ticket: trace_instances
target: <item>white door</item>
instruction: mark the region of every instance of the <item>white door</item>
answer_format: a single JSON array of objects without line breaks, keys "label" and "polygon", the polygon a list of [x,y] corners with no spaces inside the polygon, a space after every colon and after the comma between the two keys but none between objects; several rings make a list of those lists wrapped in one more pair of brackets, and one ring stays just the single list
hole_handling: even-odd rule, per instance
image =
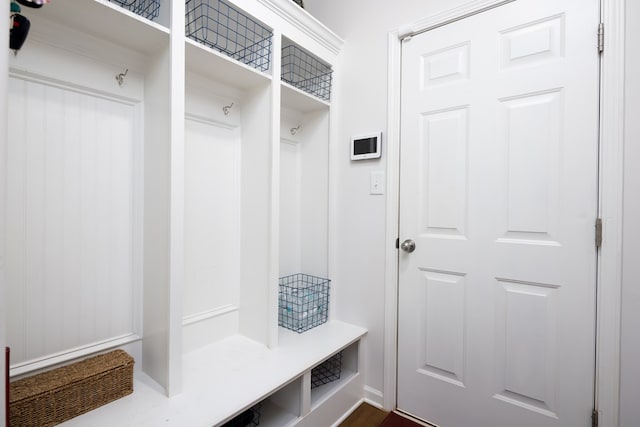
[{"label": "white door", "polygon": [[599,10],[598,0],[519,0],[418,35],[402,43],[402,107],[400,241],[415,240],[415,252],[399,251],[398,408],[443,427],[589,426],[594,394],[596,259],[594,224],[597,211],[598,99],[598,57],[596,39]]}]

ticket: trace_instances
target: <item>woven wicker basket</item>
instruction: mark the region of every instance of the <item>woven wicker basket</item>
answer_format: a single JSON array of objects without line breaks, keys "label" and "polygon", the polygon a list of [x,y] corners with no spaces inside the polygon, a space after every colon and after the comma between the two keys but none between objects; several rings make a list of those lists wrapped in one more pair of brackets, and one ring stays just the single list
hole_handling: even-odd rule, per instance
[{"label": "woven wicker basket", "polygon": [[133,389],[133,358],[122,350],[116,350],[109,353],[93,357],[76,363],[12,382],[10,386],[10,427],[42,427],[53,426],[132,393]]}]

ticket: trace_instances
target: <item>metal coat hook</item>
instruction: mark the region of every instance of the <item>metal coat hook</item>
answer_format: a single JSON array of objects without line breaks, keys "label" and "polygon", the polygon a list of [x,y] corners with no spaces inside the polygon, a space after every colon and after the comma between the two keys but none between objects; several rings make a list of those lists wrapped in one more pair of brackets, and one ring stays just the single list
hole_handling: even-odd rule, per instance
[{"label": "metal coat hook", "polygon": [[118,82],[119,86],[122,86],[124,82],[124,78],[127,74],[128,73],[128,69],[126,69],[124,73],[117,74],[115,77],[116,81]]},{"label": "metal coat hook", "polygon": [[229,113],[231,108],[232,108],[234,104],[233,102],[229,105],[225,106],[224,105],[222,109],[225,116],[227,116]]},{"label": "metal coat hook", "polygon": [[300,123],[298,126],[290,129],[291,136],[296,135],[296,133],[300,130],[301,126]]}]

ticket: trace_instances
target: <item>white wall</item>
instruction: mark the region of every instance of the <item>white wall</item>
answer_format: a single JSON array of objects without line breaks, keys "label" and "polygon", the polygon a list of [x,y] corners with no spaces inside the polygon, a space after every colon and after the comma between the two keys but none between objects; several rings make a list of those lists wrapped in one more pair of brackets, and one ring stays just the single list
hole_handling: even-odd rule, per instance
[{"label": "white wall", "polygon": [[623,274],[621,364],[620,399],[620,427],[636,427],[640,418],[640,406],[638,402],[640,395],[640,282],[640,264],[638,260],[640,253],[640,186],[640,171],[636,165],[640,160],[640,105],[640,55],[636,41],[640,39],[640,27],[636,24],[640,18],[640,2],[632,0],[626,2],[626,45],[625,84],[626,88],[625,105],[625,153],[623,240]]},{"label": "white wall", "polygon": [[[370,171],[386,171],[387,85],[387,35],[400,27],[432,14],[463,4],[465,0],[397,0],[393,2],[386,0],[305,0],[305,9],[346,40],[337,65],[340,71],[333,89],[333,106],[336,110],[337,123],[333,123],[338,129],[340,151],[338,157],[336,174],[337,192],[334,199],[336,204],[335,263],[332,275],[337,306],[331,308],[339,319],[366,327],[369,331],[364,348],[367,397],[378,403],[382,404],[383,377],[385,225],[386,217],[385,196],[369,195]],[[350,136],[383,130],[383,153],[381,159],[355,162],[349,160]]]}]

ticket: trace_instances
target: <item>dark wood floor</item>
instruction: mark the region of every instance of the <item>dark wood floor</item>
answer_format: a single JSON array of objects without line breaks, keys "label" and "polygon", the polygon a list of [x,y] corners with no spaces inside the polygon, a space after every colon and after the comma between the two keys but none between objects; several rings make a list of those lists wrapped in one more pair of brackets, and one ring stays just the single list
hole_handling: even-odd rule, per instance
[{"label": "dark wood floor", "polygon": [[388,413],[372,406],[366,403],[362,403],[342,424],[341,422],[340,427],[377,427],[381,424],[388,414]]},{"label": "dark wood floor", "polygon": [[339,427],[421,427],[421,425],[394,413],[390,414],[382,410],[376,408],[366,403],[362,403]]}]

